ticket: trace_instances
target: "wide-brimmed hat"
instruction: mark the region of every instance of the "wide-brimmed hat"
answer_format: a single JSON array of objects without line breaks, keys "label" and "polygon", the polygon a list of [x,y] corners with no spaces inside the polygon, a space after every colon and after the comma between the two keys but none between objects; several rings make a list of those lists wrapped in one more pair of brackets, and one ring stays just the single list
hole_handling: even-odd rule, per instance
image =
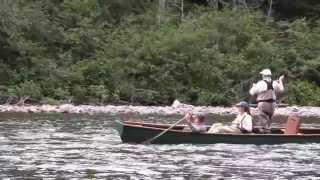
[{"label": "wide-brimmed hat", "polygon": [[265,69],[261,71],[260,74],[266,76],[271,76],[272,74],[270,69]]},{"label": "wide-brimmed hat", "polygon": [[249,107],[249,105],[246,101],[242,101],[238,103],[234,106],[239,107]]}]

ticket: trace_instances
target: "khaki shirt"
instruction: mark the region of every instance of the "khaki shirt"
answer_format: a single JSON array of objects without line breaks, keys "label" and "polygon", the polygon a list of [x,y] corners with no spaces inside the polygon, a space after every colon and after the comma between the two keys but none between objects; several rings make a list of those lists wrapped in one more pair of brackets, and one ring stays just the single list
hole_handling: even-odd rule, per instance
[{"label": "khaki shirt", "polygon": [[253,127],[252,116],[245,112],[246,113],[240,114],[238,114],[235,120],[232,121],[232,126],[235,127],[240,128],[240,130],[246,130],[248,132],[252,132]]}]

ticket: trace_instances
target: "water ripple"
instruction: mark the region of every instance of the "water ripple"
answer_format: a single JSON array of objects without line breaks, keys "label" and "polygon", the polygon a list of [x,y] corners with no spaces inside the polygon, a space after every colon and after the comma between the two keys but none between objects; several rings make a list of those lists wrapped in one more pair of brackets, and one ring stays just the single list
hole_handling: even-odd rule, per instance
[{"label": "water ripple", "polygon": [[94,116],[62,115],[45,115],[9,115],[0,117],[0,178],[9,178],[60,179],[84,178],[111,179],[164,179],[315,179],[320,177],[320,144],[310,144],[302,145],[296,144],[272,145],[232,145],[226,144],[204,145],[142,145],[122,144],[116,131],[112,129],[112,122],[117,118],[110,116]]}]

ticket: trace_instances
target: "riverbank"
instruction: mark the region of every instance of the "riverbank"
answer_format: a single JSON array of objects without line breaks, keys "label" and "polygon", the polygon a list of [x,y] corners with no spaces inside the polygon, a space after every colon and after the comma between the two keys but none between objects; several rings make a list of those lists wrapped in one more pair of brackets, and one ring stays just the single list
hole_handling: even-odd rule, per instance
[{"label": "riverbank", "polygon": [[[232,107],[223,107],[201,106],[194,106],[176,102],[171,106],[134,106],[130,105],[118,106],[110,105],[102,106],[80,105],[65,104],[61,105],[32,105],[24,106],[4,105],[0,105],[0,112],[7,112],[30,113],[61,113],[84,114],[109,114],[114,115],[119,114],[134,113],[142,115],[154,114],[163,115],[179,115],[184,114],[191,111],[195,113],[201,113],[211,115],[233,115],[237,113],[236,108]],[[300,107],[296,106],[289,107],[280,107],[276,109],[275,116],[287,116],[293,113],[299,112],[301,117],[315,117],[320,118],[320,107],[310,107],[304,106]],[[257,108],[252,108],[253,115],[257,112]]]}]

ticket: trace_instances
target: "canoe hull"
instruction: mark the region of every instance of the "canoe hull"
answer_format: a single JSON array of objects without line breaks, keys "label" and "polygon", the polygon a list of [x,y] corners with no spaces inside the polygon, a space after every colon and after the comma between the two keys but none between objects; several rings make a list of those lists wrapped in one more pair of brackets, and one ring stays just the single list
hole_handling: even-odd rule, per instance
[{"label": "canoe hull", "polygon": [[[154,144],[215,144],[219,143],[236,144],[254,144],[258,145],[267,144],[274,144],[297,143],[320,143],[320,135],[294,135],[272,134],[203,134],[187,132],[173,130],[169,131],[152,142]],[[117,121],[116,124],[116,128],[119,132],[122,142],[127,143],[140,143],[157,135],[163,131],[164,129],[157,128],[143,127],[127,124]]]}]

